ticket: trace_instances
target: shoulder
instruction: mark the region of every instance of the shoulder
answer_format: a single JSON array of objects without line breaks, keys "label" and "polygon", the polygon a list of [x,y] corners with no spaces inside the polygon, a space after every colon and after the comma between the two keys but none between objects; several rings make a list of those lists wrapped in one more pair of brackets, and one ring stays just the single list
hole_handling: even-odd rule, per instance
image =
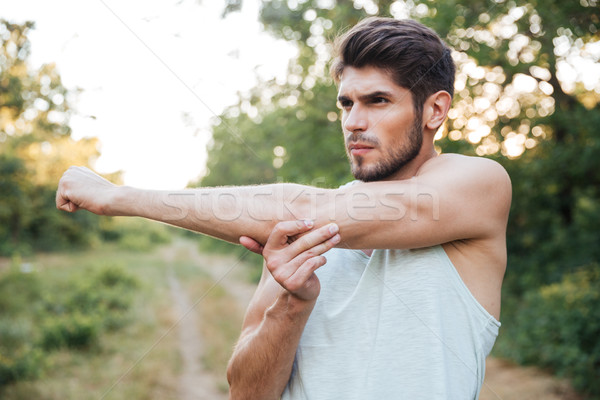
[{"label": "shoulder", "polygon": [[510,208],[512,197],[512,190],[510,178],[503,166],[494,160],[481,157],[474,157],[455,154],[442,154],[426,162],[419,171],[416,177],[439,189],[447,198],[455,200],[475,214],[479,211],[489,219],[495,215],[498,221],[505,223]]},{"label": "shoulder", "polygon": [[500,179],[510,181],[506,170],[497,161],[482,157],[467,156],[458,154],[449,153],[447,154],[442,154],[427,161],[420,169],[418,175],[425,173],[469,173],[470,176],[484,175],[492,179]]},{"label": "shoulder", "polygon": [[426,162],[418,172],[417,177],[427,178],[427,180],[435,180],[441,183],[463,186],[467,186],[480,190],[484,189],[494,192],[500,191],[511,194],[511,183],[510,178],[504,167],[497,162],[488,158],[467,156],[456,154],[442,154]]}]

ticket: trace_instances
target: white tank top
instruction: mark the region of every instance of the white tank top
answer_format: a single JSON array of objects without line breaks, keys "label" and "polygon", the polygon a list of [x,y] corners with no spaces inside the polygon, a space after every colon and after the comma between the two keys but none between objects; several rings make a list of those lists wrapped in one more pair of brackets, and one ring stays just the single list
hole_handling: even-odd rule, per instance
[{"label": "white tank top", "polygon": [[321,283],[321,293],[304,330],[297,350],[291,377],[282,399],[336,400],[441,399],[458,400],[477,399],[484,378],[485,360],[496,339],[500,323],[479,304],[466,287],[441,246],[429,248],[412,250],[375,250],[370,258],[358,250],[333,249],[326,254],[328,263],[316,271]]}]

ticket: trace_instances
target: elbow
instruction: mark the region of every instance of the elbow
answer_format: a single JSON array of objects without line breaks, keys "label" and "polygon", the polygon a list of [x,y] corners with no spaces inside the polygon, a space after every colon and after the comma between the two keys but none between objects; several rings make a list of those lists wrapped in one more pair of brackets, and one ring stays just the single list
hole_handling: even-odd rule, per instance
[{"label": "elbow", "polygon": [[240,366],[236,364],[235,360],[232,358],[229,363],[227,369],[227,379],[229,386],[229,400],[266,400],[267,398],[261,395],[260,391],[252,383],[244,382],[244,378],[240,373]]},{"label": "elbow", "polygon": [[252,379],[250,382],[244,379],[244,377],[239,374],[238,366],[233,365],[234,363],[230,362],[227,369],[227,378],[229,386],[229,400],[279,400],[282,393],[278,394],[273,390],[269,390],[269,385],[260,382],[260,379]]},{"label": "elbow", "polygon": [[229,400],[245,399],[246,398],[243,394],[240,389],[239,381],[236,377],[235,369],[236,370],[235,364],[233,356],[228,364],[227,369],[227,379],[229,387]]}]

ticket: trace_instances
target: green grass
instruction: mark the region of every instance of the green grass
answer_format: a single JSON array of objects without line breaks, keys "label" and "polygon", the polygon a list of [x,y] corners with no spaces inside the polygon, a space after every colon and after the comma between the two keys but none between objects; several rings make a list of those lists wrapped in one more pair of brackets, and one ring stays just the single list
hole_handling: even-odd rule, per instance
[{"label": "green grass", "polygon": [[[50,310],[39,310],[40,304],[61,304],[46,299],[42,302],[32,298],[32,292],[41,291],[44,297],[65,298],[72,294],[73,290],[80,290],[83,297],[76,297],[74,301],[94,303],[95,287],[74,288],[79,281],[84,286],[88,275],[105,265],[117,265],[132,276],[139,285],[131,294],[127,311],[121,312],[116,321],[117,326],[107,326],[98,333],[99,337],[92,345],[41,347],[44,356],[39,361],[38,370],[28,379],[0,387],[0,397],[7,400],[26,399],[100,399],[107,392],[105,399],[159,398],[176,397],[179,360],[176,335],[167,335],[155,345],[173,322],[169,293],[165,278],[164,264],[155,252],[140,253],[124,250],[119,246],[103,246],[91,251],[36,256],[23,260],[33,268],[33,272],[24,275],[13,267],[0,270],[0,278],[4,278],[13,273],[23,285],[12,293],[0,292],[0,307],[15,303],[13,321],[19,321],[33,338],[43,336],[40,332],[43,323],[56,324],[63,314]],[[101,307],[117,307],[126,296],[115,292],[113,298],[103,298]],[[96,316],[92,314],[81,317],[84,321],[91,320]],[[118,309],[108,310],[107,315],[115,317]],[[19,274],[25,279],[19,280]]]},{"label": "green grass", "polygon": [[[200,362],[213,376],[222,392],[227,392],[226,366],[240,331],[244,309],[233,296],[220,286],[205,271],[220,262],[222,268],[238,265],[232,274],[245,281],[253,268],[245,264],[238,264],[235,257],[196,254],[197,242],[179,237],[173,243],[141,252],[137,248],[125,249],[121,243],[103,244],[93,250],[62,253],[42,254],[10,262],[0,260],[0,337],[22,342],[24,337],[43,338],[47,329],[53,332],[45,347],[40,339],[33,340],[35,353],[29,354],[35,368],[29,376],[0,387],[0,398],[4,400],[123,399],[173,399],[178,397],[179,376],[182,371],[177,329],[171,329],[177,320],[167,278],[170,265],[192,304],[201,299],[193,312],[197,313],[205,351]],[[88,335],[89,341],[78,345],[66,345],[63,339],[71,334],[69,329]],[[76,310],[91,310],[91,316],[82,311],[72,315],[64,311],[70,307]],[[89,321],[102,322],[92,327],[98,331],[87,332]],[[24,263],[32,273],[23,273],[19,270]],[[98,281],[108,287],[99,294]],[[96,319],[99,309],[104,318]],[[127,283],[128,276],[136,282]],[[2,355],[0,342],[0,365]]]}]

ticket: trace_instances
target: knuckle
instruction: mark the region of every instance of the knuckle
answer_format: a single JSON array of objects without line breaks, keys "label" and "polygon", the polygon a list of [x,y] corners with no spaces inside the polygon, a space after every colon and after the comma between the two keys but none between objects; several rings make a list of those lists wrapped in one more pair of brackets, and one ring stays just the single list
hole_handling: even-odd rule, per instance
[{"label": "knuckle", "polygon": [[311,243],[307,237],[305,236],[301,236],[297,241],[299,246],[303,248],[307,248],[312,247]]},{"label": "knuckle", "polygon": [[332,236],[332,235],[327,226],[324,226],[319,232],[319,237],[323,239],[324,240]]},{"label": "knuckle", "polygon": [[299,290],[302,286],[303,285],[299,284],[297,279],[293,279],[291,278],[285,281],[282,286],[287,290],[291,292],[295,292]]},{"label": "knuckle", "polygon": [[315,269],[325,264],[326,260],[325,257],[321,256],[315,256],[309,260],[310,262],[311,269]]},{"label": "knuckle", "polygon": [[281,280],[282,275],[280,271],[281,270],[275,269],[270,269],[270,272],[272,276],[276,281],[280,282]]},{"label": "knuckle", "polygon": [[282,228],[281,224],[283,223],[279,222],[274,227],[272,231],[272,235],[275,235],[280,233]]},{"label": "knuckle", "polygon": [[266,260],[266,263],[267,269],[273,273],[278,269],[279,265],[279,263],[276,258],[273,257],[273,258]]}]

